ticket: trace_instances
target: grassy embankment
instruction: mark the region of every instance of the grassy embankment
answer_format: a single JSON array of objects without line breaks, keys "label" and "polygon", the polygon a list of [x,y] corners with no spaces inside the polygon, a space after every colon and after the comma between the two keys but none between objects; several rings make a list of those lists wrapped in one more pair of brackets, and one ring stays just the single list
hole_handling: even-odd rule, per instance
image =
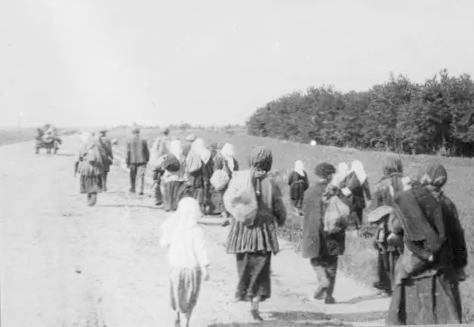
[{"label": "grassy embankment", "polygon": [[[316,164],[325,161],[335,164],[344,161],[349,163],[357,158],[363,162],[368,173],[370,185],[373,189],[375,183],[382,177],[381,166],[384,158],[387,154],[383,152],[363,151],[324,146],[317,146],[313,147],[303,144],[267,138],[249,136],[238,130],[228,131],[222,130],[211,131],[207,130],[172,131],[172,135],[180,139],[191,132],[203,138],[208,144],[212,141],[224,142],[228,141],[234,144],[241,167],[247,167],[247,158],[250,148],[255,145],[265,145],[273,150],[274,158],[273,170],[282,189],[289,213],[289,218],[285,227],[280,230],[281,236],[298,244],[301,238],[302,231],[301,226],[302,218],[296,215],[289,204],[288,197],[287,177],[293,166],[295,160],[299,159],[304,161],[311,181],[315,181],[313,171]],[[447,168],[449,175],[448,183],[445,187],[445,192],[457,205],[461,221],[464,227],[469,254],[469,265],[466,271],[469,277],[461,286],[465,321],[474,321],[474,205],[473,197],[474,193],[474,160],[465,158],[451,158],[417,155],[418,156],[401,155],[407,174],[415,173],[422,165],[431,160],[438,160]],[[346,247],[346,252],[340,260],[342,269],[355,278],[369,285],[376,279],[376,253],[372,246],[372,240],[359,237],[349,232],[347,236]],[[119,147],[124,147],[125,130],[110,131],[111,137],[119,138]],[[154,138],[158,134],[158,130],[144,129],[142,133],[152,144]]]}]

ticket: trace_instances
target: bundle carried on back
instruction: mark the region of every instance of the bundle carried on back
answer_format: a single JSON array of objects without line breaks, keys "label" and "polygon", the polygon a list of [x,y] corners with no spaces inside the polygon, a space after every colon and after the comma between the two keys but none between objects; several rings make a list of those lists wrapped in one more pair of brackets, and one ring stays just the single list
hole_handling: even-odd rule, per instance
[{"label": "bundle carried on back", "polygon": [[246,225],[252,225],[257,214],[258,206],[257,199],[254,186],[253,187],[252,178],[253,174],[251,170],[235,171],[223,197],[224,205],[226,209],[236,220],[240,221]]},{"label": "bundle carried on back", "polygon": [[330,234],[336,233],[341,231],[345,229],[348,223],[348,218],[350,213],[350,209],[348,205],[341,200],[337,195],[332,195],[326,202],[327,206],[325,210],[323,218],[324,224],[324,231]]},{"label": "bundle carried on back", "polygon": [[230,178],[226,171],[223,169],[218,169],[213,172],[213,173],[210,179],[210,182],[213,187],[218,191],[223,191],[227,186],[230,180]]},{"label": "bundle carried on back", "polygon": [[405,245],[405,251],[400,260],[400,268],[398,280],[413,275],[427,267],[434,259],[446,240],[442,209],[441,206],[426,188],[415,182],[411,188],[396,195],[394,209],[399,219],[404,231]]}]

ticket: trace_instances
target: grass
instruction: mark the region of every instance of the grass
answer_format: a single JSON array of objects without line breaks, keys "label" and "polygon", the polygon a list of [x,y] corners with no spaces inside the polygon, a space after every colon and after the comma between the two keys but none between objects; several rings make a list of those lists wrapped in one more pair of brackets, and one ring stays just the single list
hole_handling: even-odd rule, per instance
[{"label": "grass", "polygon": [[[172,131],[172,136],[182,138],[191,132],[202,138],[209,143],[213,141],[224,142],[229,141],[234,145],[239,163],[242,168],[247,167],[249,149],[255,145],[264,145],[272,149],[274,157],[273,171],[282,189],[289,213],[286,226],[280,230],[281,236],[297,244],[300,242],[302,233],[302,217],[297,216],[291,209],[288,199],[287,177],[293,166],[295,160],[299,159],[304,161],[311,183],[315,177],[313,172],[316,164],[325,161],[334,164],[344,161],[349,163],[356,159],[361,160],[365,165],[371,189],[382,176],[382,162],[388,153],[369,151],[359,151],[354,149],[325,146],[311,146],[293,142],[249,136],[237,129]],[[474,322],[474,182],[474,160],[469,158],[452,158],[422,155],[400,155],[407,174],[413,175],[430,160],[437,160],[445,166],[448,171],[449,177],[445,192],[454,202],[457,206],[461,222],[464,228],[468,248],[469,262],[466,272],[469,278],[461,286],[465,322]],[[358,236],[348,231],[346,241],[346,251],[340,261],[341,268],[346,272],[362,282],[371,285],[376,277],[376,253],[372,246],[372,239]],[[110,136],[119,139],[119,146],[124,146],[125,133],[123,129],[111,131]],[[159,131],[155,129],[143,129],[142,134],[152,143]]]},{"label": "grass", "polygon": [[[34,140],[37,134],[36,128],[0,128],[0,146],[3,145],[16,143],[21,142]],[[59,135],[69,135],[77,132],[77,130],[72,128],[66,129],[59,129],[58,131]]]}]

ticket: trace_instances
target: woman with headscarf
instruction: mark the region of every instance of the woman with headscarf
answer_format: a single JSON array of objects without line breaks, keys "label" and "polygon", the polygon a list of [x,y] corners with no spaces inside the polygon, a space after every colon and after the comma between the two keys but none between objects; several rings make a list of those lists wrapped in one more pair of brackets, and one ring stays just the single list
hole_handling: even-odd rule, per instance
[{"label": "woman with headscarf", "polygon": [[290,173],[288,181],[288,185],[290,186],[290,198],[293,204],[298,211],[299,216],[303,215],[302,208],[304,196],[304,193],[309,186],[308,177],[306,172],[304,166],[303,162],[301,160],[297,160],[294,166],[294,170]]},{"label": "woman with headscarf", "polygon": [[[378,280],[372,284],[374,287],[388,294],[392,293],[395,270],[395,265],[403,248],[400,237],[401,227],[398,219],[394,219],[388,222],[388,226],[390,226],[390,230],[381,229],[377,231],[375,245],[378,252],[377,269]],[[408,187],[409,178],[403,175],[403,166],[400,157],[396,156],[388,156],[385,160],[383,166],[383,178],[376,184],[372,199],[371,210],[384,206],[394,207],[395,203],[394,198],[397,193],[402,191]]]},{"label": "woman with headscarf", "polygon": [[318,287],[314,294],[314,299],[322,299],[324,296],[326,305],[336,303],[333,294],[335,285],[338,262],[338,256],[343,254],[345,250],[345,232],[343,228],[339,231],[334,233],[329,233],[324,230],[324,214],[326,210],[328,199],[333,196],[341,196],[339,188],[331,182],[336,171],[333,165],[326,163],[321,163],[316,166],[315,173],[318,179],[316,183],[308,189],[303,206],[304,215],[302,245],[302,254],[304,258],[308,258],[316,274],[318,282]]},{"label": "woman with headscarf", "polygon": [[97,193],[103,192],[102,177],[104,159],[99,146],[97,139],[95,139],[94,135],[86,132],[81,135],[81,144],[75,167],[76,167],[75,172],[80,174],[80,193],[87,194],[87,202],[89,206],[94,206],[97,201]]},{"label": "woman with headscarf", "polygon": [[345,180],[349,172],[349,167],[346,162],[341,162],[337,165],[336,172],[331,180],[331,184],[337,186],[335,187],[341,188],[343,183]]},{"label": "woman with headscarf", "polygon": [[160,243],[162,247],[167,248],[168,254],[168,259],[171,270],[170,275],[170,299],[171,307],[176,312],[175,325],[179,327],[182,322],[181,319],[184,315],[185,322],[185,326],[189,326],[190,317],[198,299],[202,280],[209,280],[209,275],[208,270],[209,264],[204,237],[204,233],[197,223],[198,220],[201,216],[199,205],[196,200],[191,197],[185,197],[179,202],[177,211],[169,217],[161,227],[161,238]]},{"label": "woman with headscarf", "polygon": [[[458,217],[456,208],[452,201],[444,195],[441,189],[447,181],[447,173],[444,167],[436,162],[428,166],[419,183],[413,182],[411,189],[397,195],[396,201],[403,214],[401,219],[404,236],[404,253],[397,265],[396,285],[390,306],[387,321],[389,325],[448,324],[457,324],[462,322],[462,310],[458,284],[465,277],[463,270],[467,263],[467,253],[463,230]],[[407,267],[413,264],[414,260],[405,260],[406,255],[410,253],[414,246],[429,249],[434,247],[430,244],[435,244],[430,233],[438,237],[436,246],[427,260],[415,251],[411,254],[412,258],[416,257],[416,263],[421,261],[422,265],[417,265],[417,270],[413,270],[407,275]],[[424,229],[415,212],[409,213],[406,209],[411,207],[406,205],[409,193],[413,194],[424,216],[429,223]],[[412,236],[421,231],[423,242],[415,241],[409,243]],[[431,196],[432,203],[427,202]],[[421,196],[427,191],[428,195]],[[440,219],[436,216],[438,212]]]},{"label": "woman with headscarf", "polygon": [[277,237],[277,226],[282,226],[286,219],[286,211],[281,196],[281,191],[278,186],[268,175],[272,165],[272,154],[270,150],[262,146],[257,146],[251,152],[249,161],[250,165],[251,182],[255,191],[257,202],[257,213],[252,225],[247,225],[233,218],[227,241],[227,252],[236,255],[238,275],[239,279],[236,294],[236,301],[249,301],[251,305],[251,315],[256,320],[263,320],[259,313],[259,303],[269,298],[271,294],[271,255],[279,252],[279,245]]},{"label": "woman with headscarf", "polygon": [[[214,164],[214,171],[219,170],[224,170],[231,179],[233,172],[239,170],[238,162],[235,158],[235,154],[233,145],[229,143],[225,143],[217,153],[213,160]],[[214,207],[214,212],[221,213],[221,217],[228,218],[229,214],[225,209],[222,198],[226,190],[226,187],[222,190],[218,191],[214,191],[213,203]]]},{"label": "woman with headscarf", "polygon": [[195,191],[195,197],[198,201],[204,214],[207,214],[209,210],[210,194],[210,179],[212,175],[213,169],[213,164],[211,158],[211,152],[206,148],[203,138],[197,138],[191,145],[190,151],[188,155],[189,158],[195,160],[200,160],[201,164],[200,163],[201,168],[196,171],[192,172],[189,171],[189,174],[192,181],[192,185]]},{"label": "woman with headscarf", "polygon": [[184,156],[182,152],[181,143],[179,140],[172,140],[169,145],[169,153],[165,155],[165,157],[161,165],[163,172],[161,178],[161,184],[163,196],[163,203],[165,211],[175,211],[177,208],[179,198],[179,194],[183,182]]},{"label": "woman with headscarf", "polygon": [[344,185],[344,190],[348,190],[347,194],[350,194],[352,198],[351,205],[351,219],[358,230],[362,224],[363,212],[366,206],[366,202],[365,198],[370,201],[371,199],[371,195],[366,173],[362,163],[358,160],[354,160],[351,164],[351,169],[348,174],[344,179],[343,183]]}]

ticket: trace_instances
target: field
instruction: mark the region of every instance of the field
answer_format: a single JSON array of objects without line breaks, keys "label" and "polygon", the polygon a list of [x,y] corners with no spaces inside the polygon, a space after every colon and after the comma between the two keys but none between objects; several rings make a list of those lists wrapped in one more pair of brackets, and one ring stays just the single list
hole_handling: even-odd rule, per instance
[{"label": "field", "polygon": [[0,131],[0,145],[10,144],[25,141],[30,140],[34,138],[36,134],[36,130],[33,128],[1,128]]},{"label": "field", "polygon": [[[191,132],[208,142],[231,142],[235,146],[237,157],[241,167],[247,167],[247,159],[250,148],[255,145],[265,145],[273,150],[274,158],[273,171],[280,184],[288,205],[289,218],[286,227],[281,230],[281,234],[284,238],[298,243],[300,239],[302,218],[295,215],[288,201],[288,188],[286,184],[287,175],[292,169],[294,161],[298,159],[303,160],[307,169],[311,182],[314,178],[313,170],[316,164],[325,161],[335,164],[344,161],[349,163],[357,158],[363,162],[369,177],[369,181],[372,188],[382,175],[381,165],[387,153],[381,152],[364,151],[324,146],[311,146],[303,144],[267,138],[262,138],[245,135],[243,131],[236,129],[219,129],[214,130],[172,130],[172,137],[182,138]],[[474,179],[473,159],[464,158],[451,158],[419,155],[413,156],[401,155],[404,164],[405,170],[409,175],[414,174],[425,164],[433,160],[437,160],[447,168],[449,175],[448,182],[445,188],[445,192],[457,205],[460,217],[465,230],[469,254],[469,265],[466,272],[469,277],[461,286],[465,321],[474,321],[474,280],[473,276],[474,268],[474,225],[473,221],[474,203],[474,183],[470,182]],[[341,261],[341,268],[359,280],[370,285],[375,280],[376,252],[372,249],[372,240],[356,236],[353,232],[348,232],[346,247],[346,252]],[[124,129],[111,131],[110,136],[119,140],[119,147],[123,149],[126,133]],[[160,131],[156,129],[144,129],[142,133],[152,145],[153,140]]]}]

